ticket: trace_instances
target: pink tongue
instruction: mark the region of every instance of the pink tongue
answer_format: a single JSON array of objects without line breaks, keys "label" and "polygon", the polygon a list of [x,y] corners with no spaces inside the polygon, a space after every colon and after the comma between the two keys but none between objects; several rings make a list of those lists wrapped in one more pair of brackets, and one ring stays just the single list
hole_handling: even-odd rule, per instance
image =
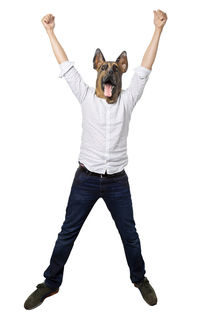
[{"label": "pink tongue", "polygon": [[104,95],[107,97],[111,97],[112,95],[112,85],[110,84],[105,84],[104,89]]}]

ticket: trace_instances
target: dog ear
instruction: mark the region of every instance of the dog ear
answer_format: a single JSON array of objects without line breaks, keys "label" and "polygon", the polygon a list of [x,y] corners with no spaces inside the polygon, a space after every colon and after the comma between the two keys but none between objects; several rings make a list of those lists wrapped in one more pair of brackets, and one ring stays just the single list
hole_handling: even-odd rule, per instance
[{"label": "dog ear", "polygon": [[116,60],[116,61],[118,64],[122,73],[125,73],[127,71],[128,67],[128,62],[127,55],[126,51],[123,51],[120,55]]},{"label": "dog ear", "polygon": [[93,60],[93,68],[97,70],[98,70],[98,69],[101,64],[101,63],[105,62],[105,59],[100,49],[98,47],[95,52],[95,54]]}]

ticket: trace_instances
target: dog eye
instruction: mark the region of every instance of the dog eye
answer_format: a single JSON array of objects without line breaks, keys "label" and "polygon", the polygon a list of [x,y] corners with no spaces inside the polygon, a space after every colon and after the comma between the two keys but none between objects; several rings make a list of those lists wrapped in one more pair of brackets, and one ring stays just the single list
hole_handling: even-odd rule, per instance
[{"label": "dog eye", "polygon": [[101,70],[106,70],[108,66],[109,65],[105,64],[101,67]]}]

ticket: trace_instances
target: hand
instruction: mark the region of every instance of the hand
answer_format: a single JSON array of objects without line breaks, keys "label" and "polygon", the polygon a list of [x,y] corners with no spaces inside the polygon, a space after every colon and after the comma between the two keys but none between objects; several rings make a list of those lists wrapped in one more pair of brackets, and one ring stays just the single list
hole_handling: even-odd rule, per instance
[{"label": "hand", "polygon": [[160,10],[155,11],[154,9],[153,13],[154,11],[154,23],[156,28],[162,30],[167,20],[167,16],[166,13]]},{"label": "hand", "polygon": [[55,16],[52,15],[52,14],[48,14],[46,15],[41,19],[42,23],[46,30],[46,31],[53,30],[53,29],[55,26]]}]

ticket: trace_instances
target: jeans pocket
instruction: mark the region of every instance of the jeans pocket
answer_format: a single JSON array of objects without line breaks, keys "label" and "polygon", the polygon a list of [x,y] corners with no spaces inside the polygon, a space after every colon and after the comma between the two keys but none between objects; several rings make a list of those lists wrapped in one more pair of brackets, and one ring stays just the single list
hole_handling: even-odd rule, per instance
[{"label": "jeans pocket", "polygon": [[127,186],[129,184],[128,179],[128,175],[126,173],[126,171],[124,174],[116,178],[117,185],[118,184],[122,186]]},{"label": "jeans pocket", "polygon": [[124,169],[124,173],[119,176],[115,177],[119,180],[128,179],[128,176],[126,172],[125,171]]},{"label": "jeans pocket", "polygon": [[76,184],[81,184],[88,180],[90,176],[90,175],[84,172],[81,167],[79,168],[78,168],[75,174],[74,181]]},{"label": "jeans pocket", "polygon": [[78,167],[75,173],[74,177],[74,181],[78,180],[78,178],[81,174],[82,172],[81,167]]}]

